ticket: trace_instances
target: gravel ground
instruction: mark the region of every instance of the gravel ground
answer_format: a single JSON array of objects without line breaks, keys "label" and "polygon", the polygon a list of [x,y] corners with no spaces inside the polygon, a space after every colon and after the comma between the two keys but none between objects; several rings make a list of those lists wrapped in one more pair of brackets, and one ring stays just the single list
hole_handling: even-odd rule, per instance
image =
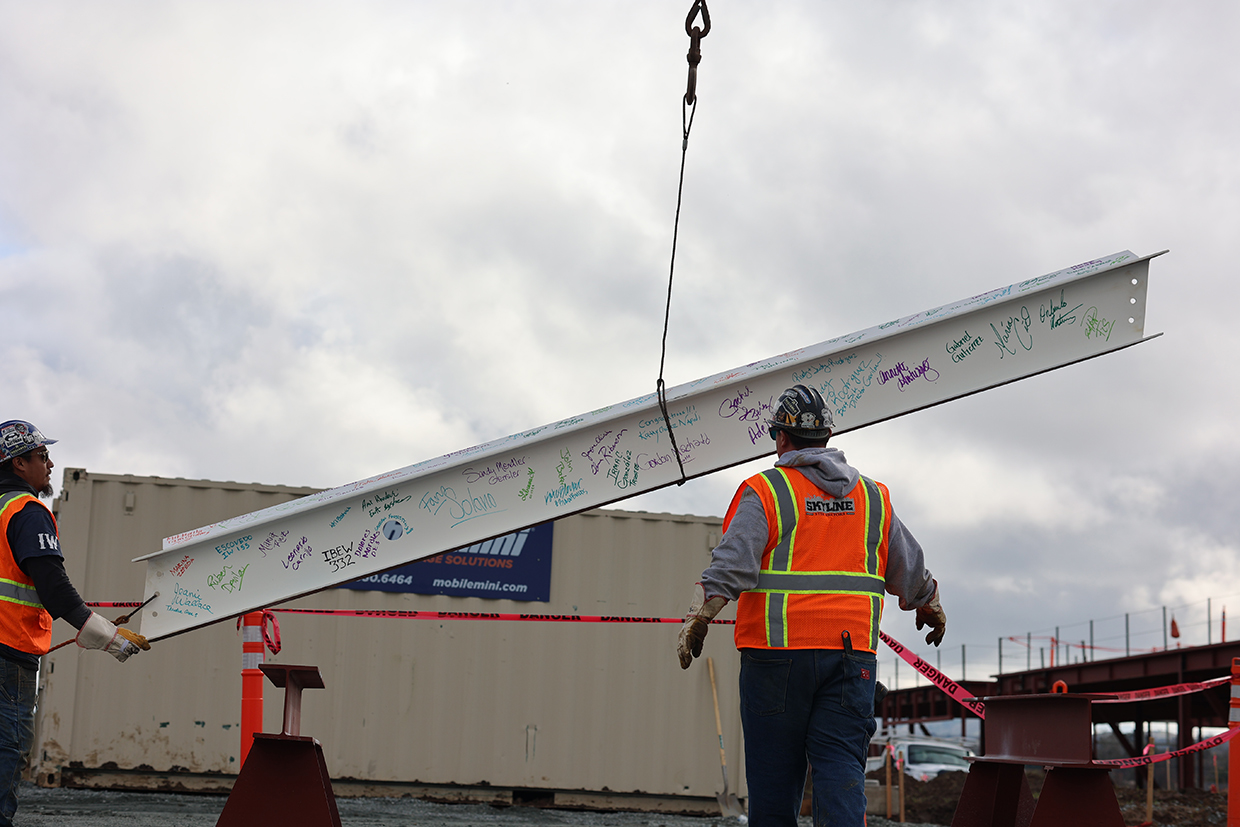
[{"label": "gravel ground", "polygon": [[[343,827],[526,827],[743,827],[737,819],[626,812],[609,813],[508,806],[438,804],[410,798],[337,798]],[[225,796],[44,788],[27,783],[21,788],[15,824],[25,827],[213,827],[225,805]],[[1210,827],[1226,823],[1226,795],[1194,790],[1174,792],[1156,791],[1154,822],[1162,827]],[[909,780],[910,805],[929,810],[920,816],[935,818],[934,822],[906,822],[900,827],[940,827],[949,823],[963,777],[924,784]],[[1145,792],[1133,789],[1120,789],[1116,791],[1128,825],[1144,821]],[[867,827],[897,827],[897,822],[871,815]],[[802,817],[799,827],[811,827],[811,819]]]},{"label": "gravel ground", "polygon": [[[607,813],[514,807],[437,804],[409,798],[338,798],[337,803],[343,827],[499,827],[707,827],[742,827],[737,819],[709,818],[643,813]],[[25,784],[19,794],[19,807],[15,820],[17,827],[181,827],[213,827],[226,802],[223,796],[81,790],[58,788],[43,788]],[[896,827],[896,823],[871,815],[868,827]],[[901,827],[940,827],[936,825],[906,823]],[[811,819],[801,818],[800,827],[810,827]]]}]

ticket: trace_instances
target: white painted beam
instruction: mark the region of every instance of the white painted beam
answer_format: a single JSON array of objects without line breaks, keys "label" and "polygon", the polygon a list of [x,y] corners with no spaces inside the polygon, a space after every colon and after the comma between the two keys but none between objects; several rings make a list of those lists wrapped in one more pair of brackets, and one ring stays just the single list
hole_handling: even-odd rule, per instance
[{"label": "white painted beam", "polygon": [[[166,539],[162,551],[141,558],[147,565],[145,596],[161,593],[143,615],[142,630],[149,638],[159,639],[436,554],[669,485],[681,479],[678,464],[655,395],[651,394]],[[834,410],[837,432],[844,432],[1126,347],[1143,340],[1149,259],[1122,252],[669,389],[672,427],[688,477],[697,477],[773,452],[765,423],[781,391],[798,382],[817,387]]]}]

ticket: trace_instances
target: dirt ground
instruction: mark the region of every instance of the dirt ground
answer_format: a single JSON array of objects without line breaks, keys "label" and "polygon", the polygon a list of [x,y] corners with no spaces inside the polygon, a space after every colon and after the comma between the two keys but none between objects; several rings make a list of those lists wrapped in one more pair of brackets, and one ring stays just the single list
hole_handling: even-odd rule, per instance
[{"label": "dirt ground", "polygon": [[[1159,827],[1209,827],[1226,824],[1227,795],[1198,790],[1168,791],[1157,789],[1154,797],[1153,824]],[[906,776],[905,789],[907,798],[906,815],[907,820],[946,826],[950,824],[966,778],[966,773],[946,773],[928,782],[921,782]],[[1116,794],[1126,825],[1140,825],[1146,822],[1146,791],[1132,788],[1116,788]],[[1029,772],[1031,790],[1037,795],[1041,787],[1041,773]],[[872,773],[870,777],[881,777]]]}]

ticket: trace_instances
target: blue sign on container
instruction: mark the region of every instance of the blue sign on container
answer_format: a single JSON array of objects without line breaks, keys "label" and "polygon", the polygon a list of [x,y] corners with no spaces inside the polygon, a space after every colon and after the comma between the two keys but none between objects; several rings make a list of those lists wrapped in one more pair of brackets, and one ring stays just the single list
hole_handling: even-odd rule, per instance
[{"label": "blue sign on container", "polygon": [[527,529],[417,561],[388,571],[343,584],[339,588],[514,600],[549,602],[553,525],[549,522]]}]

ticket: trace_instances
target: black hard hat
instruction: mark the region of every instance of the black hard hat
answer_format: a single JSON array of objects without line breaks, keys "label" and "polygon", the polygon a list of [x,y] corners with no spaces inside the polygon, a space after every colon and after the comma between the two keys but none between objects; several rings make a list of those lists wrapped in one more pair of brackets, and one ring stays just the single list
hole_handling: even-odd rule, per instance
[{"label": "black hard hat", "polygon": [[820,393],[815,389],[802,385],[796,385],[783,393],[769,423],[772,439],[778,429],[799,437],[812,440],[825,440],[831,435],[834,425],[831,413]]}]

